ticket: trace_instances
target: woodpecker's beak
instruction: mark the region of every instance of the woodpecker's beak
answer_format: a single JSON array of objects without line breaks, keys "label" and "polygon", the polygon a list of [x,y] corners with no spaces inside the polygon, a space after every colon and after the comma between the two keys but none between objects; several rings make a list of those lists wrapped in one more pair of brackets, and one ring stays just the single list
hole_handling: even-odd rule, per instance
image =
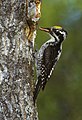
[{"label": "woodpecker's beak", "polygon": [[40,30],[43,31],[50,33],[50,28],[47,28],[39,27]]}]

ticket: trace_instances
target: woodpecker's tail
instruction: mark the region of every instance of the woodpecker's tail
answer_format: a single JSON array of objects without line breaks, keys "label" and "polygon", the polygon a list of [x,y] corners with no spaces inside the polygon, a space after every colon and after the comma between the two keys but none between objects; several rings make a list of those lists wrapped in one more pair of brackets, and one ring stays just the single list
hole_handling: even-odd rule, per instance
[{"label": "woodpecker's tail", "polygon": [[39,81],[35,84],[34,93],[33,99],[34,101],[34,105],[35,103],[39,93],[42,86],[41,85],[41,80],[37,80]]}]

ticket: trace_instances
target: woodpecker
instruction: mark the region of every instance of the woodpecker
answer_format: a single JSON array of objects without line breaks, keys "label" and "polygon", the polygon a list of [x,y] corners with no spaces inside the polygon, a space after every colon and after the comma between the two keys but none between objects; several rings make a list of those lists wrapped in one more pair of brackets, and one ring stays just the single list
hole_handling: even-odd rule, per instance
[{"label": "woodpecker", "polygon": [[55,68],[56,64],[60,57],[62,50],[62,42],[66,39],[67,35],[67,31],[65,31],[62,27],[58,26],[54,26],[50,28],[45,28],[41,27],[40,30],[43,31],[47,32],[50,35],[51,39],[44,43],[36,54],[36,66],[37,80],[35,84],[34,95],[34,102],[35,102],[39,93],[39,92],[42,88],[43,91],[47,82],[51,76],[53,71]]}]

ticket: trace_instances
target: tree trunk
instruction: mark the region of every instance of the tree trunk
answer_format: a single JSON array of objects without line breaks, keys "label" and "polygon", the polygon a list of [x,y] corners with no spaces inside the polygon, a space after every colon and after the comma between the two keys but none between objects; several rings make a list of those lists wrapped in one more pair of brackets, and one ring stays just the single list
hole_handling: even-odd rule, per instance
[{"label": "tree trunk", "polygon": [[39,18],[40,18],[40,9],[41,1],[39,0],[0,0],[0,120],[38,120],[38,118],[36,106],[34,106],[33,98],[34,80],[34,60],[33,56],[34,40],[36,36],[36,30]]}]

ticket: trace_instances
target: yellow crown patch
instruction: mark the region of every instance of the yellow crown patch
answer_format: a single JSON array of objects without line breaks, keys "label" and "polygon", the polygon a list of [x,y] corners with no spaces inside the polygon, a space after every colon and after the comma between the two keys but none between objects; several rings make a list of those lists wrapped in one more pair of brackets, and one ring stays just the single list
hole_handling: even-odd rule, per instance
[{"label": "yellow crown patch", "polygon": [[58,29],[62,29],[62,27],[60,26],[54,26],[54,28]]}]

